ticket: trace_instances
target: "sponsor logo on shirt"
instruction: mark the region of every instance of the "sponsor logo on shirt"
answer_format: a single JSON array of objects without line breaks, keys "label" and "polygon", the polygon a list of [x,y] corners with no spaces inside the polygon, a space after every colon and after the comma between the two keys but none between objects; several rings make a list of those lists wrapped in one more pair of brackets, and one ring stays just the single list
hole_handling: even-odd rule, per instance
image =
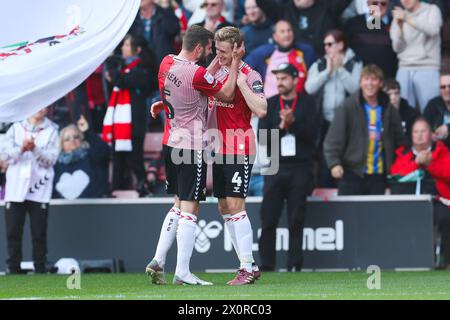
[{"label": "sponsor logo on shirt", "polygon": [[227,103],[219,100],[215,98],[209,100],[209,107],[211,110],[214,106],[219,107],[229,108],[233,108],[236,106],[232,103]]}]

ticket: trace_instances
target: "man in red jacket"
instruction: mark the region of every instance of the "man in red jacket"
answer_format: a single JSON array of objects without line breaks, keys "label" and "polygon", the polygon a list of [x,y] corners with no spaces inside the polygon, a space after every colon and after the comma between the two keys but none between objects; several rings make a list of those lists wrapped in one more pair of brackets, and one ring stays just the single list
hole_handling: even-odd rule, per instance
[{"label": "man in red jacket", "polygon": [[396,152],[396,159],[391,169],[391,175],[394,175],[403,177],[415,173],[420,177],[423,173],[431,175],[434,181],[434,186],[438,193],[434,209],[435,222],[441,234],[441,252],[444,259],[444,265],[450,268],[450,169],[450,152],[443,142],[439,141],[433,144],[433,133],[430,125],[425,118],[419,118],[414,123],[412,129],[412,146],[409,150],[401,146]]}]

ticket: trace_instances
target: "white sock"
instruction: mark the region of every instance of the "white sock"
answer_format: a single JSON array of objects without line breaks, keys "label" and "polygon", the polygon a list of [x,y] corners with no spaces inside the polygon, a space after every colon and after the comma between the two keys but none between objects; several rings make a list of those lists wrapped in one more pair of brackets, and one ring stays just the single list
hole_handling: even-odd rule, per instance
[{"label": "white sock", "polygon": [[179,220],[176,238],[177,238],[177,262],[175,274],[181,277],[184,277],[190,274],[190,268],[189,270],[190,261],[194,247],[195,243],[195,237],[197,217],[193,214],[182,212]]},{"label": "white sock", "polygon": [[158,264],[162,269],[165,264],[167,254],[176,238],[176,233],[178,225],[179,216],[181,212],[177,207],[173,207],[167,214],[161,228],[160,236],[154,258],[158,263]]},{"label": "white sock", "polygon": [[234,228],[234,224],[231,220],[231,218],[234,216],[230,214],[226,215],[222,215],[223,220],[224,218],[225,226],[230,236],[232,243],[234,249],[236,253],[239,260],[240,260],[239,248],[238,248],[237,244],[235,226]]},{"label": "white sock", "polygon": [[235,249],[238,253],[238,256],[241,264],[239,268],[244,269],[248,272],[252,272],[252,263],[254,262],[252,249],[253,243],[253,233],[250,221],[247,215],[246,211],[244,211],[234,215],[226,220],[226,225],[228,225],[228,229],[234,230],[235,237],[236,243]]}]

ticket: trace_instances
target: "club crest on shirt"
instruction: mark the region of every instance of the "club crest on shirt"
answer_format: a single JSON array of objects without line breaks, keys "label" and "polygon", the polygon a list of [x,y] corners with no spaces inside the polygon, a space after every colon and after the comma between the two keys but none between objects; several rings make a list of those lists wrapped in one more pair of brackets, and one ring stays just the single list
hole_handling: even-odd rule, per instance
[{"label": "club crest on shirt", "polygon": [[252,88],[254,92],[255,93],[259,94],[264,92],[263,82],[262,84],[262,82],[258,80],[258,81],[253,82],[252,87]]}]

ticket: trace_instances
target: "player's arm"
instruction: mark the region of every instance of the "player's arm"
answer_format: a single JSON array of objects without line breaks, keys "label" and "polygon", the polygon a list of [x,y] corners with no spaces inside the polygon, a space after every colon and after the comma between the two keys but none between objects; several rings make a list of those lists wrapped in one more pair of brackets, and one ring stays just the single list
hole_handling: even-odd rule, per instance
[{"label": "player's arm", "polygon": [[262,118],[266,116],[267,112],[267,101],[265,98],[263,91],[263,85],[261,80],[255,78],[250,80],[251,84],[248,83],[248,77],[243,72],[239,72],[237,83],[238,86],[248,106],[251,110],[258,118]]},{"label": "player's arm", "polygon": [[237,44],[235,44],[233,50],[233,57],[228,79],[221,89],[213,96],[220,100],[231,104],[234,100],[235,95],[236,85],[238,74],[239,64],[241,63],[241,59],[245,53],[245,50],[243,46],[238,49]]}]

